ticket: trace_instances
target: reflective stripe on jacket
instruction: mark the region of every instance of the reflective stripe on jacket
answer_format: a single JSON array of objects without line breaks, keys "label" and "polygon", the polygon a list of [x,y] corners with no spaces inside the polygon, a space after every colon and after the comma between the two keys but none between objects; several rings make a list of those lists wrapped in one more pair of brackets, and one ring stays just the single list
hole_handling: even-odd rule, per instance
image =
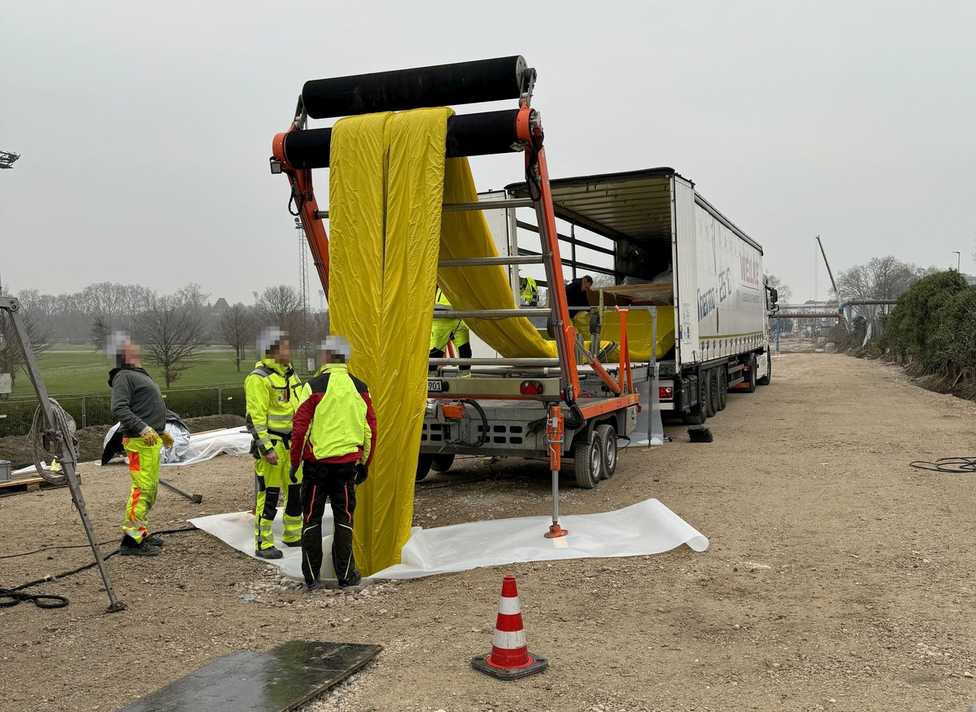
[{"label": "reflective stripe on jacket", "polygon": [[247,426],[262,454],[272,449],[270,435],[274,434],[289,435],[292,430],[292,418],[300,402],[300,391],[302,384],[291,366],[284,366],[269,358],[265,358],[255,364],[255,368],[245,379],[246,416]]},{"label": "reflective stripe on jacket", "polygon": [[325,365],[302,389],[301,404],[295,414],[291,448],[291,465],[296,468],[303,460],[334,464],[362,462],[368,464],[371,459],[376,439],[376,419],[367,385],[349,374],[346,364],[334,363]]}]

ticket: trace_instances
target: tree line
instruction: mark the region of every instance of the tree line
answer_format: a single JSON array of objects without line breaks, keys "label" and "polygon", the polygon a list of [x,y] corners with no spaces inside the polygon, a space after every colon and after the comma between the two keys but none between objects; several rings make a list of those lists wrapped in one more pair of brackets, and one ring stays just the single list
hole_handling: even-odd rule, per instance
[{"label": "tree line", "polygon": [[[160,294],[141,285],[101,282],[74,293],[51,295],[32,289],[17,291],[23,319],[35,353],[41,353],[55,343],[88,344],[96,350],[104,349],[111,334],[116,331],[127,331],[143,348],[145,360],[162,371],[166,387],[170,387],[191,364],[204,346],[224,343],[231,347],[237,371],[253,350],[259,330],[269,326],[276,326],[288,332],[298,345],[328,331],[328,313],[303,311],[299,292],[289,285],[275,285],[255,294],[254,304],[228,303],[223,297],[213,301],[199,284],[192,283],[170,294]],[[23,357],[10,320],[4,313],[0,318],[0,373],[9,373],[13,379],[23,367]],[[0,283],[0,295],[8,293]]]}]

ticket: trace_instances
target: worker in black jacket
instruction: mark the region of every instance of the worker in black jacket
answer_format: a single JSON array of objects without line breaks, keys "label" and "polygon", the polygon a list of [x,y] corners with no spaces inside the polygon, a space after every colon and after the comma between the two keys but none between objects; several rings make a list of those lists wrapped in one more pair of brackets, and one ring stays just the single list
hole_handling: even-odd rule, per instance
[{"label": "worker in black jacket", "polygon": [[160,471],[160,451],[163,444],[172,445],[172,439],[165,431],[167,409],[158,386],[142,367],[139,347],[122,335],[116,335],[114,348],[110,346],[116,358],[116,367],[110,371],[108,382],[111,389],[111,408],[114,417],[120,422],[131,481],[130,495],[126,505],[122,526],[123,534],[120,550],[121,555],[155,556],[161,553],[162,539],[149,533],[148,516],[156,498]]}]

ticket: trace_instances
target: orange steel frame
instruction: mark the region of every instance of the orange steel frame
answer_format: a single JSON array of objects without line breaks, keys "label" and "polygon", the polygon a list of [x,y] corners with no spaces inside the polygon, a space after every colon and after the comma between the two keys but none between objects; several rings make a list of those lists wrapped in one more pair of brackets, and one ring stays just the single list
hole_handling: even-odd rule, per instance
[{"label": "orange steel frame", "polygon": [[[576,407],[584,419],[594,418],[638,404],[639,399],[633,388],[629,351],[626,333],[627,311],[621,310],[621,337],[618,381],[614,379],[593,354],[587,353],[587,362],[614,396],[581,406],[574,405],[581,391],[576,358],[577,332],[570,318],[566,293],[562,278],[562,268],[554,209],[541,125],[533,120],[527,97],[522,97],[516,120],[516,137],[525,144],[526,179],[536,178],[540,197],[535,201],[540,238],[545,241],[549,290],[563,382],[563,399],[568,405]],[[289,179],[294,200],[326,298],[329,292],[329,241],[315,197],[311,169],[296,168],[288,160],[285,150],[285,137],[291,132],[304,128],[305,120],[304,112],[300,110],[288,131],[275,135],[272,144],[272,153]],[[550,402],[547,432],[550,466],[555,478],[560,466],[564,432],[564,417],[558,405]],[[553,525],[546,536],[559,538],[567,533],[558,525],[558,503],[554,502],[555,509]],[[543,400],[538,398],[505,396],[504,400]],[[449,398],[448,394],[431,394],[436,398]],[[591,344],[591,351],[599,351],[599,344]],[[485,400],[491,396],[477,396]]]}]

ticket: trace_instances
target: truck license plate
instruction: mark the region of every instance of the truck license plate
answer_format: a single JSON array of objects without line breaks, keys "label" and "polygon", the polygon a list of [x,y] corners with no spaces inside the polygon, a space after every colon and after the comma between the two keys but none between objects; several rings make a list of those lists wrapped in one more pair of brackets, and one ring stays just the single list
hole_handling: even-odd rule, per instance
[{"label": "truck license plate", "polygon": [[428,379],[428,392],[446,392],[448,389],[446,383],[440,379]]}]

